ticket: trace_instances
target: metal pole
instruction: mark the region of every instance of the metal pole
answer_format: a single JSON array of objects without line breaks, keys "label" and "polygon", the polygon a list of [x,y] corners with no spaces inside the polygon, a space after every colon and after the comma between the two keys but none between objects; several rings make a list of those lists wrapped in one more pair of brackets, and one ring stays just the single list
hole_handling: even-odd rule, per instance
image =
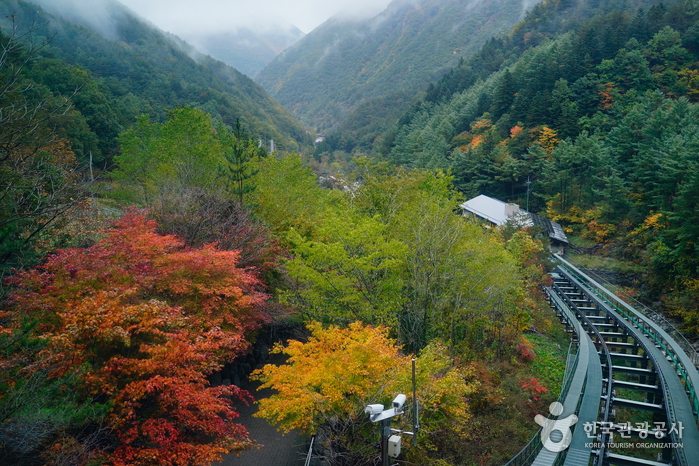
[{"label": "metal pole", "polygon": [[389,466],[388,444],[388,440],[391,432],[390,425],[390,418],[381,421],[381,446],[382,462],[382,466]]},{"label": "metal pole", "polygon": [[306,459],[305,464],[304,466],[309,466],[312,458],[313,446],[313,445],[315,438],[315,433],[311,438],[310,444]]},{"label": "metal pole", "polygon": [[412,385],[413,407],[413,446],[417,446],[417,438],[419,427],[419,418],[418,416],[419,412],[418,401],[416,393],[416,360],[414,357],[412,360]]},{"label": "metal pole", "polygon": [[531,181],[529,175],[526,183],[527,187],[527,205],[526,209],[528,213],[529,211],[529,196]]}]

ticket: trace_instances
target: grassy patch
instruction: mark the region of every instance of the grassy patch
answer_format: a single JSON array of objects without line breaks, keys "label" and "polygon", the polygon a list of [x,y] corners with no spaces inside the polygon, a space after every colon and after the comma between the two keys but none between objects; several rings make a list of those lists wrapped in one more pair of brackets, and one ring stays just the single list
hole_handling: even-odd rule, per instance
[{"label": "grassy patch", "polygon": [[565,368],[568,346],[561,345],[561,343],[544,335],[538,334],[528,335],[528,339],[533,343],[536,356],[530,364],[532,376],[540,379],[542,384],[548,389],[550,396],[553,396],[552,401],[556,399],[560,393]]},{"label": "grassy patch", "polygon": [[571,253],[565,258],[576,266],[603,270],[620,273],[642,273],[644,268],[636,264],[618,259],[604,256]]},{"label": "grassy patch", "polygon": [[592,247],[596,245],[597,243],[591,239],[580,237],[582,236],[576,235],[569,235],[568,238],[571,244],[575,246],[582,247]]}]

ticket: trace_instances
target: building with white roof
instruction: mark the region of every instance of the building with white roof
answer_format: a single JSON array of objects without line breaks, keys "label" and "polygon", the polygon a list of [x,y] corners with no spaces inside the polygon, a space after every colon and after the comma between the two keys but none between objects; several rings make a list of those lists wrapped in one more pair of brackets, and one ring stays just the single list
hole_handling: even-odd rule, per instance
[{"label": "building with white roof", "polygon": [[552,247],[557,248],[561,248],[567,246],[569,242],[560,224],[522,209],[517,204],[507,203],[484,195],[480,195],[467,201],[460,205],[465,215],[484,220],[496,226],[502,226],[509,222],[514,224],[522,228],[535,226],[540,228],[550,239]]}]

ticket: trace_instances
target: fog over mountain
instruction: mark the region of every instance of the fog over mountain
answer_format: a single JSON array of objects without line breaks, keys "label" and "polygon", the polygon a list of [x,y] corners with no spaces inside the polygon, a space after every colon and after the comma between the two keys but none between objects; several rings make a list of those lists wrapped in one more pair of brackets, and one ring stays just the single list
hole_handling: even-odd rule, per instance
[{"label": "fog over mountain", "polygon": [[161,28],[178,35],[186,36],[191,34],[229,32],[244,28],[264,32],[274,31],[294,25],[306,34],[330,17],[339,14],[347,17],[370,18],[382,11],[388,5],[390,0],[296,0],[292,2],[285,0],[260,0],[253,2],[241,0],[121,0],[129,7]]},{"label": "fog over mountain", "polygon": [[252,78],[280,53],[300,40],[305,34],[298,28],[292,26],[288,28],[280,28],[274,31],[256,30],[248,28],[240,28],[235,30],[215,32],[196,32],[182,34],[180,37],[193,46],[199,51],[231,66]]},{"label": "fog over mountain", "polygon": [[85,0],[31,0],[31,2],[39,5],[48,12],[62,17],[71,22],[75,22],[85,25],[98,32],[108,39],[117,39],[117,30],[116,26],[118,19],[124,15],[124,5],[115,0],[90,0],[89,5],[86,4]]},{"label": "fog over mountain", "polygon": [[252,77],[268,64],[276,55],[295,43],[318,25],[333,15],[354,20],[371,18],[384,9],[390,0],[336,0],[330,1],[307,0],[291,3],[281,0],[264,0],[253,3],[240,0],[78,0],[37,0],[36,3],[52,13],[85,25],[111,39],[116,39],[115,16],[123,12],[123,4],[142,18],[163,30],[176,35],[195,47],[199,51],[225,63]]},{"label": "fog over mountain", "polygon": [[383,12],[369,19],[339,15],[328,20],[286,51],[275,58],[256,78],[274,98],[278,100],[306,125],[323,132],[333,129],[364,101],[393,95],[401,102],[439,77],[494,36],[512,27],[536,1],[528,0],[525,4],[519,0],[394,0]]}]

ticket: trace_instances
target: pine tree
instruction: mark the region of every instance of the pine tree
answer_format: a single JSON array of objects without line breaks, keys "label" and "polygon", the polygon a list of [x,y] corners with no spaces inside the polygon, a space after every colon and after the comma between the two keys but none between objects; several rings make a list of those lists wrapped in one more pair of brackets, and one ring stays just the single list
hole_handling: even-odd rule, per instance
[{"label": "pine tree", "polygon": [[224,170],[229,178],[229,190],[232,195],[238,198],[239,204],[243,204],[244,196],[254,191],[255,187],[251,179],[258,172],[252,166],[252,161],[260,152],[251,136],[242,127],[238,118],[232,132],[219,126],[219,134],[224,150],[223,154],[228,163]]}]

